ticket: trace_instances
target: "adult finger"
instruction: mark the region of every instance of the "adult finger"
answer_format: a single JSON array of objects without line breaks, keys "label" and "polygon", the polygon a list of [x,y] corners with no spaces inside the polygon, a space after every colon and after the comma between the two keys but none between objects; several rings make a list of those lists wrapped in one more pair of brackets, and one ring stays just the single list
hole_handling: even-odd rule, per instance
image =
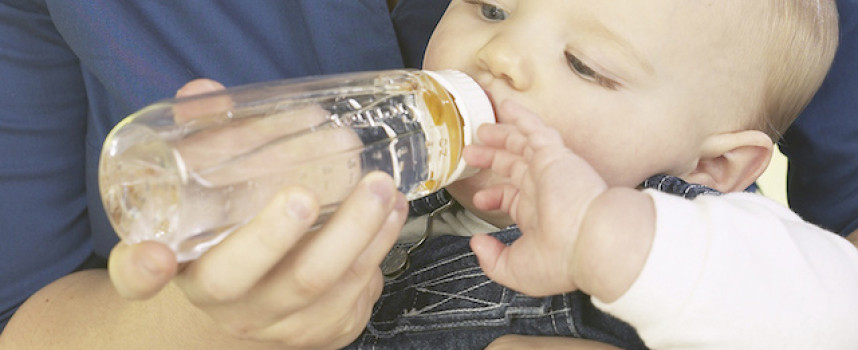
[{"label": "adult finger", "polygon": [[318,231],[314,232],[302,242],[302,246],[287,257],[270,279],[271,285],[265,287],[264,291],[276,291],[289,295],[296,300],[310,300],[317,299],[321,293],[325,293],[352,268],[358,257],[362,255],[377,237],[397,203],[396,189],[390,176],[376,171],[364,177],[355,189],[340,206],[332,218]]},{"label": "adult finger", "polygon": [[127,299],[145,299],[155,295],[171,280],[176,273],[178,266],[175,255],[169,248],[161,243],[147,241],[132,245],[120,242],[113,249],[110,255],[108,272],[111,280],[118,293]]},{"label": "adult finger", "polygon": [[376,269],[373,273],[365,276],[351,276],[343,279],[337,284],[336,288],[332,288],[314,303],[253,333],[254,338],[280,342],[291,347],[304,349],[327,348],[340,348],[346,346],[359,336],[364,329],[371,316],[373,305],[381,294],[383,287],[383,278],[380,270]]},{"label": "adult finger", "polygon": [[[361,225],[364,221],[376,221],[368,218],[366,210],[361,210],[361,217],[351,217],[340,214],[353,209],[348,206],[354,203],[368,206],[368,199],[361,196],[361,185],[341,206],[342,210],[335,215],[322,230],[309,233],[292,252],[247,295],[243,303],[252,313],[253,317],[239,322],[238,329],[256,329],[254,337],[266,339],[276,339],[278,333],[272,329],[290,330],[290,328],[280,328],[284,323],[300,325],[307,315],[330,322],[342,316],[354,321],[356,312],[362,316],[366,312],[354,311],[357,305],[369,310],[374,301],[366,298],[371,297],[377,298],[381,288],[380,270],[379,265],[396,240],[407,215],[407,202],[402,194],[395,191],[388,175],[381,174],[380,181],[391,187],[395,194],[393,209],[386,217],[378,217],[379,224]],[[329,225],[344,217],[349,227],[343,228]],[[372,185],[374,174],[361,183]],[[368,285],[372,279],[378,279],[377,283]],[[364,294],[374,290],[379,290],[369,296]],[[307,310],[322,307],[313,313]],[[307,332],[302,332],[301,337],[309,336]],[[334,314],[321,318],[320,314]],[[332,332],[322,327],[321,332]]]},{"label": "adult finger", "polygon": [[183,97],[221,90],[225,89],[224,85],[216,81],[209,79],[202,78],[190,81],[181,87],[176,93],[176,97]]},{"label": "adult finger", "polygon": [[295,245],[316,220],[318,209],[315,198],[308,190],[298,187],[290,187],[278,193],[256,217],[208,251],[184,270],[178,281],[193,302],[202,304],[235,300],[245,294],[257,284]]},{"label": "adult finger", "polygon": [[176,94],[176,97],[186,99],[177,100],[172,107],[174,122],[178,124],[182,124],[194,119],[219,113],[223,113],[231,109],[234,104],[231,98],[227,95],[216,95],[198,98],[189,99],[189,97],[217,91],[225,89],[223,85],[216,81],[208,79],[197,79],[189,82],[179,89]]},{"label": "adult finger", "polygon": [[396,192],[397,196],[393,211],[389,215],[373,241],[369,243],[363,253],[358,257],[353,265],[353,270],[357,273],[363,273],[372,270],[380,270],[380,265],[399,237],[403,226],[408,216],[408,203],[405,197],[402,193]]}]

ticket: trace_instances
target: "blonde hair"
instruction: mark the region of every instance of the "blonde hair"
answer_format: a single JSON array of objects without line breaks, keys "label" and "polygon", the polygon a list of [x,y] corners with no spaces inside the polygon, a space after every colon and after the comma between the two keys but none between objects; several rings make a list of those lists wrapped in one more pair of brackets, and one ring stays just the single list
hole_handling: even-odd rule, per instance
[{"label": "blonde hair", "polygon": [[783,133],[805,108],[821,85],[833,61],[839,39],[838,14],[834,0],[770,0],[768,4],[766,33],[760,33],[768,38],[770,45],[766,48],[768,60],[768,72],[761,115],[755,128],[766,132],[774,142],[778,141]]}]

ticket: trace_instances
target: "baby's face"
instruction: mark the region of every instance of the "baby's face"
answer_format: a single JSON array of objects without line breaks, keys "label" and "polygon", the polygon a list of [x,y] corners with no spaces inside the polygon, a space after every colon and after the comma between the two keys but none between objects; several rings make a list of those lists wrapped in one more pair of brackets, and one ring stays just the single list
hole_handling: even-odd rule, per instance
[{"label": "baby's face", "polygon": [[[563,135],[566,145],[588,160],[610,185],[634,187],[651,175],[662,173],[683,176],[695,168],[702,142],[709,134],[738,130],[740,117],[745,118],[756,106],[762,83],[759,58],[744,57],[752,43],[741,42],[731,18],[748,14],[748,1],[625,0],[607,1],[570,0],[453,0],[430,41],[424,64],[425,70],[456,69],[469,74],[489,93],[496,106],[506,99],[512,100],[535,112]],[[471,193],[489,181],[502,181],[486,172],[455,184],[448,189],[461,201],[468,201]]]}]

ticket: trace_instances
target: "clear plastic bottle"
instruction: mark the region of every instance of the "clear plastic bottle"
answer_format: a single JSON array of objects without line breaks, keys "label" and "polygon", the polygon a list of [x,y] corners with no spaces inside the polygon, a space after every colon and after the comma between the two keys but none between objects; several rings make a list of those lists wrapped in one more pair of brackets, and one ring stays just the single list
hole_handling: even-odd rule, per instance
[{"label": "clear plastic bottle", "polygon": [[323,222],[365,174],[377,170],[388,172],[409,200],[422,197],[472,173],[461,158],[462,147],[472,142],[477,126],[495,121],[490,101],[480,87],[465,74],[455,71],[394,70],[306,78],[243,86],[207,94],[163,101],[144,108],[121,122],[108,135],[100,158],[99,185],[104,206],[113,227],[123,240],[130,243],[151,240],[163,242],[175,251],[180,261],[192,260],[256,215],[278,190],[290,185],[302,185],[315,193],[323,209],[317,224]]}]

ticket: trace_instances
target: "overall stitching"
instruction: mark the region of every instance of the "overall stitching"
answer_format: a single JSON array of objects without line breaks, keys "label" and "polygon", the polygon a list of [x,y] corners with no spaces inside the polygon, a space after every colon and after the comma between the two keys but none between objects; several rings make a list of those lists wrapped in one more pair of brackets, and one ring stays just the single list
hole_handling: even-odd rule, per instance
[{"label": "overall stitching", "polygon": [[[374,308],[370,322],[364,332],[348,349],[482,349],[499,336],[510,334],[575,337],[596,340],[627,349],[646,349],[642,341],[629,325],[595,308],[587,295],[577,292],[541,298],[534,298],[515,292],[493,282],[485,276],[468,244],[469,237],[440,236],[431,239],[413,253],[411,265],[403,274],[386,282],[381,296]],[[674,177],[660,175],[648,179],[642,186],[691,199],[704,194],[719,194],[714,189],[688,183]],[[434,206],[443,205],[447,198],[443,194],[418,203],[419,212],[431,211]],[[492,234],[509,245],[521,235],[516,226]]]}]

